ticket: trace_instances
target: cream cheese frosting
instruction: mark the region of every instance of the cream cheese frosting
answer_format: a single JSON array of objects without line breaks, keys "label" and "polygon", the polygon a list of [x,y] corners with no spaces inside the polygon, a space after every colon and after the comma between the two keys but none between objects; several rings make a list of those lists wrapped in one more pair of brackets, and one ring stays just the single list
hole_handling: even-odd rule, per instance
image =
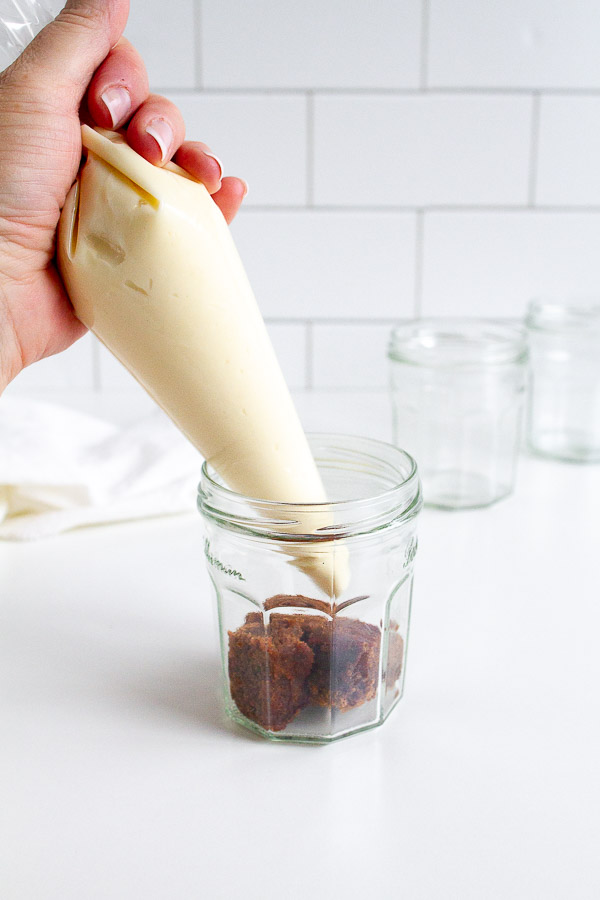
[{"label": "cream cheese frosting", "polygon": [[[77,315],[123,363],[234,491],[250,497],[289,503],[322,503],[328,500],[254,296],[225,219],[204,186],[172,163],[157,168],[136,153],[121,134],[82,126],[82,139],[86,158],[65,203],[60,222],[57,253],[60,272]],[[339,595],[348,581],[346,557],[339,547],[334,554],[295,552],[295,561],[328,595]],[[331,515],[323,513],[322,527],[331,524]],[[302,521],[293,528],[302,533]]]}]

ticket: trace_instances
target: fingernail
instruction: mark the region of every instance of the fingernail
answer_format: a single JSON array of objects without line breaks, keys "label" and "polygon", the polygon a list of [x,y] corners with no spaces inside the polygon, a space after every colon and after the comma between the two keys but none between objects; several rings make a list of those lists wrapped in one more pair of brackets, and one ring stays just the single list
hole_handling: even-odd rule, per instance
[{"label": "fingernail", "polygon": [[161,163],[165,163],[170,155],[170,151],[174,138],[173,131],[169,123],[164,119],[153,119],[146,127],[146,133],[152,137],[158,145],[161,152]]},{"label": "fingernail", "polygon": [[109,87],[100,97],[108,110],[111,117],[113,129],[126,118],[131,109],[131,99],[129,93],[125,87]]},{"label": "fingernail", "polygon": [[248,184],[244,179],[240,179],[242,182],[244,186],[244,190],[243,199],[247,196],[249,189]]},{"label": "fingernail", "polygon": [[206,155],[214,160],[218,164],[220,172],[219,175],[219,179],[221,179],[223,175],[223,165],[220,159],[214,154],[208,150],[204,150],[205,154]]}]

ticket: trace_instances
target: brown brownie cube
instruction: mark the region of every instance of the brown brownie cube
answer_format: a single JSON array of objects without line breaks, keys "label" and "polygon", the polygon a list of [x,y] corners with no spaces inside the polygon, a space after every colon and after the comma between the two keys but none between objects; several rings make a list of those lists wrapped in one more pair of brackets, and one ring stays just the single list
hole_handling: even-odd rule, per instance
[{"label": "brown brownie cube", "polygon": [[331,705],[340,710],[350,709],[370,700],[376,695],[379,670],[380,632],[379,627],[354,619],[336,615],[337,609],[322,601],[300,595],[277,595],[265,601],[265,608],[271,610],[276,608],[293,607],[311,609],[327,614],[322,616],[298,614],[295,618],[302,623],[303,638],[315,654],[314,663],[308,680],[311,704],[326,707]]},{"label": "brown brownie cube", "polygon": [[[229,670],[231,695],[239,710],[248,718],[265,728],[275,731],[284,729],[304,706],[332,707],[342,711],[357,707],[377,696],[381,634],[377,626],[340,615],[328,603],[299,595],[277,595],[265,601],[264,608],[272,613],[266,626],[260,612],[247,614],[244,625],[229,634]],[[402,667],[403,643],[395,625],[390,633],[386,684],[390,688],[397,681]],[[306,613],[275,612],[291,607],[306,609]]]},{"label": "brown brownie cube", "polygon": [[307,677],[312,667],[314,654],[303,640],[301,627],[292,616],[277,616],[277,622],[272,621],[266,629],[260,612],[247,615],[246,623],[234,632],[229,632],[229,676],[231,695],[240,712],[252,721],[268,730],[282,731],[310,699]]},{"label": "brown brownie cube", "polygon": [[316,616],[305,616],[303,624],[303,636],[315,655],[315,661],[309,677],[309,686],[312,703],[319,706],[331,706],[341,711],[357,707],[374,698],[377,691],[379,668],[380,632],[378,627],[358,620],[340,616],[328,621]]}]

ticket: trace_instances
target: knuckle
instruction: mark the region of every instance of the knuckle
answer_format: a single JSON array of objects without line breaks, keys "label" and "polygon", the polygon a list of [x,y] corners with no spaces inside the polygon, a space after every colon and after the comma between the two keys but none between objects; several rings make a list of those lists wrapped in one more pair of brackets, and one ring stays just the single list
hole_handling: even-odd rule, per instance
[{"label": "knuckle", "polygon": [[102,5],[92,2],[86,3],[79,3],[75,6],[68,5],[60,13],[56,19],[55,23],[92,29],[96,28],[98,21],[102,21],[106,18],[107,12]]}]

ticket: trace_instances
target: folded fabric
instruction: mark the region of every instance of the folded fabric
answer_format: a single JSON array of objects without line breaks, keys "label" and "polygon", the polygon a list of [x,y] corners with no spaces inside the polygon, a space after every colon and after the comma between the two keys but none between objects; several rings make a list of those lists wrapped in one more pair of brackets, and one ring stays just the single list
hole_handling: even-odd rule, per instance
[{"label": "folded fabric", "polygon": [[25,540],[40,538],[83,526],[193,511],[202,458],[160,411],[138,423],[122,428],[76,411],[54,405],[4,397],[0,399],[0,539]]}]

